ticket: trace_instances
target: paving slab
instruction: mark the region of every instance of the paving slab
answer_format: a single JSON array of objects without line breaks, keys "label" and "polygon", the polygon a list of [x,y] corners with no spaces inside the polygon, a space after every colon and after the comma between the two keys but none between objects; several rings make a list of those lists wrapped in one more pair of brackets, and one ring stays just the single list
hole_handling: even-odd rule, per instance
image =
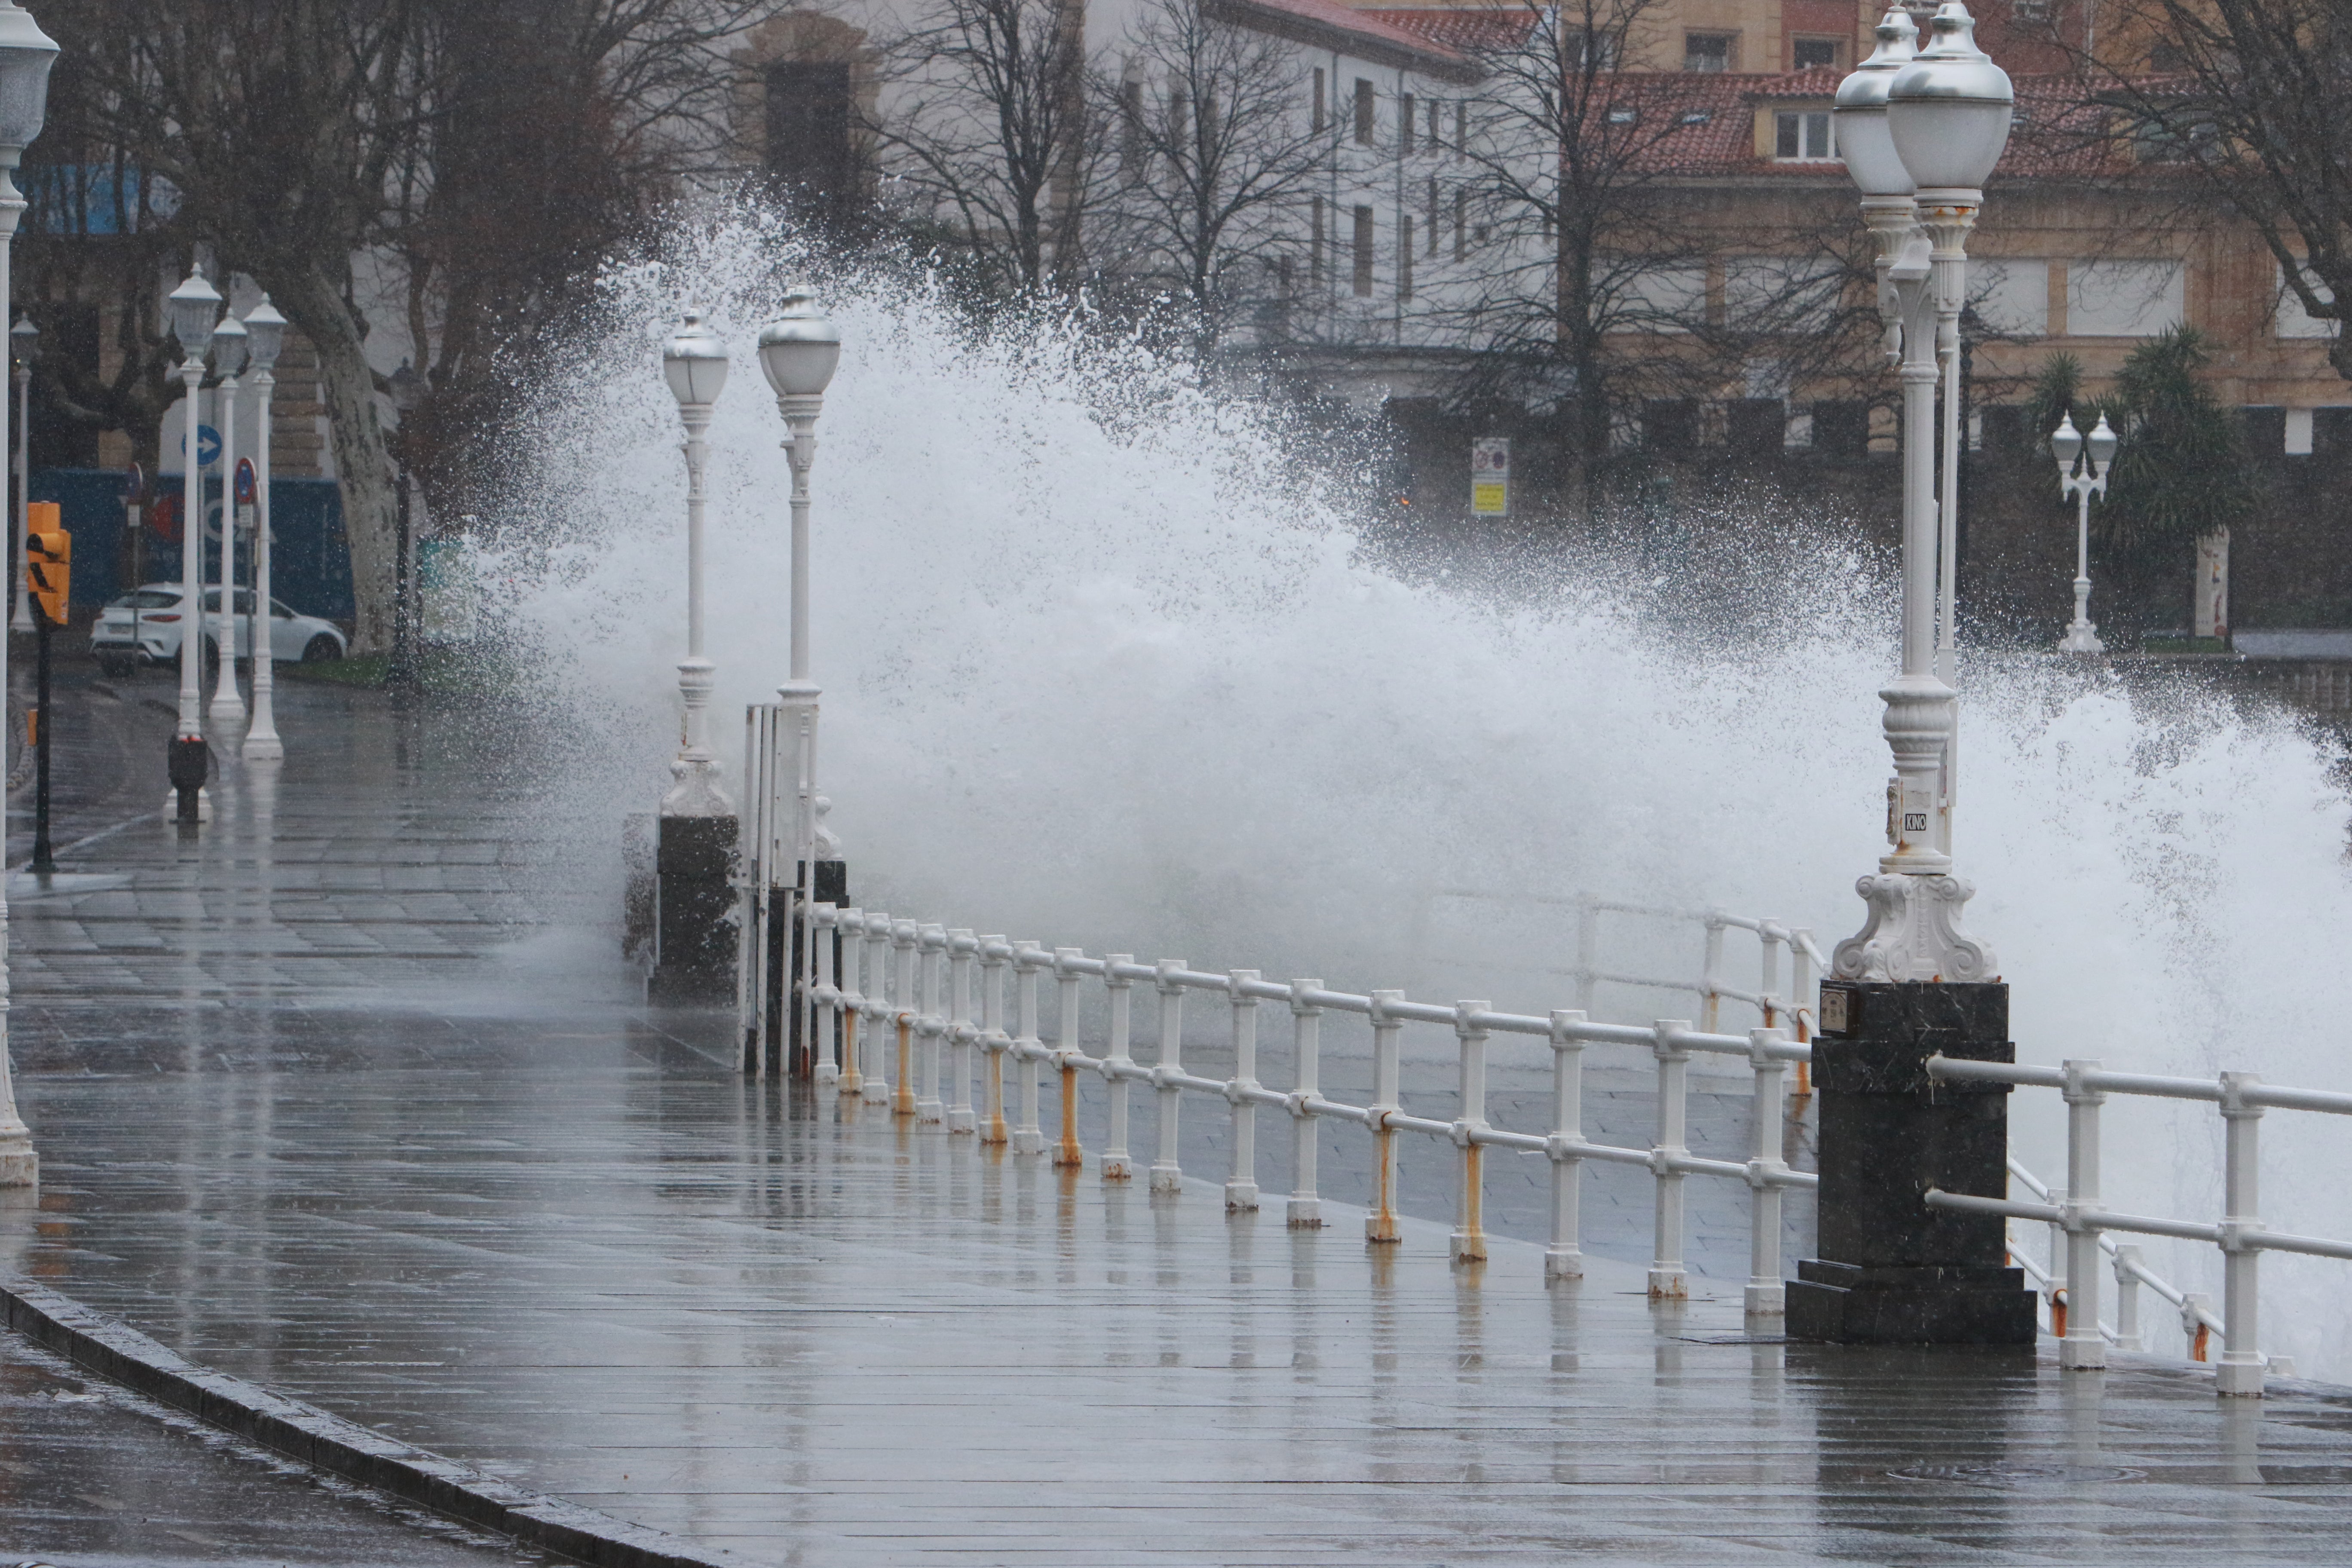
[{"label": "paving slab", "polygon": [[[121,1319],[183,1354],[502,1477],[756,1563],[1423,1563],[1525,1557],[1604,1563],[2275,1563],[2326,1560],[2352,1532],[2352,1394],[2297,1384],[2263,1402],[2217,1401],[2203,1376],[2153,1363],[2074,1375],[2034,1355],[1791,1346],[1738,1311],[1744,1191],[1699,1199],[1695,1298],[1660,1309],[1643,1293],[1647,1196],[1633,1187],[1589,1207],[1594,1261],[1580,1284],[1544,1286],[1528,1202],[1496,1205],[1504,1235],[1483,1268],[1447,1265],[1438,1150],[1407,1151],[1416,1210],[1401,1246],[1370,1249],[1342,1201],[1320,1232],[1223,1210],[1221,1117],[1188,1102],[1185,1192],[1160,1197],[732,1070],[724,1014],[647,1010],[618,957],[617,823],[553,824],[529,767],[509,761],[496,789],[464,788],[465,747],[419,735],[423,717],[339,694],[289,715],[333,746],[299,749],[275,780],[226,776],[205,834],[132,826],[88,845],[66,868],[94,880],[11,903],[19,1085],[46,1163],[38,1208],[0,1211],[0,1263]],[[1636,1138],[1650,1107],[1634,1079],[1592,1097],[1600,1125]],[[1694,1112],[1705,1136],[1737,1140],[1745,1111],[1733,1092]],[[1326,1192],[1360,1192],[1360,1153],[1334,1134]],[[1288,1173],[1272,1147],[1259,1180],[1279,1192]]]}]

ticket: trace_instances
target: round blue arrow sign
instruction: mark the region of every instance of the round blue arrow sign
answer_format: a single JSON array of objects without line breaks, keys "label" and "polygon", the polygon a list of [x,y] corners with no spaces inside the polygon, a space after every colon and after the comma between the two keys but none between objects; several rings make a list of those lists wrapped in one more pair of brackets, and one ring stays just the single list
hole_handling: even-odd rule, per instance
[{"label": "round blue arrow sign", "polygon": [[[218,464],[222,454],[222,441],[218,429],[208,425],[200,425],[198,432],[198,459],[200,467],[209,468]],[[179,441],[181,451],[184,459],[186,449],[186,439],[184,428]]]}]

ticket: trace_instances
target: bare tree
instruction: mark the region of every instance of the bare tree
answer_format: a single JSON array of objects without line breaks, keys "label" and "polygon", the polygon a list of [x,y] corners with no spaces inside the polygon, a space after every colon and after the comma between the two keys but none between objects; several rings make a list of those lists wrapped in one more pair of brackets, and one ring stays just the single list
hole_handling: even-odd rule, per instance
[{"label": "bare tree", "polygon": [[1076,276],[1088,188],[1097,173],[1097,139],[1085,90],[1084,6],[1076,0],[936,0],[915,26],[886,45],[885,83],[896,92],[866,128],[881,153],[884,176],[901,192],[898,205],[916,233],[933,229],[968,260],[982,289],[997,293],[1037,289]]},{"label": "bare tree", "polygon": [[[1854,331],[1869,312],[1852,284],[1864,273],[1842,191],[1782,205],[1769,228],[1726,221],[1726,194],[1707,179],[1717,143],[1748,147],[1748,109],[1694,95],[1695,77],[1621,69],[1662,41],[1664,0],[1570,0],[1557,6],[1528,2],[1517,13],[1498,14],[1472,54],[1483,72],[1460,153],[1475,171],[1456,198],[1470,211],[1455,220],[1484,242],[1480,281],[1451,304],[1432,309],[1493,348],[1470,371],[1465,395],[1557,403],[1566,424],[1566,499],[1578,510],[1631,408],[1649,398],[1721,395],[1733,381],[1778,393],[1833,365],[1858,362]],[[1718,313],[1708,283],[1719,267],[1727,294]]]},{"label": "bare tree", "polygon": [[1308,71],[1295,46],[1218,16],[1213,0],[1153,0],[1131,33],[1118,71],[1097,71],[1093,91],[1108,132],[1096,258],[1108,270],[1180,300],[1195,348],[1205,353],[1246,312],[1266,299],[1279,262],[1296,248],[1303,207],[1338,145],[1336,124],[1318,127],[1302,107],[1309,100]]},{"label": "bare tree", "polygon": [[[2282,268],[2284,290],[2315,320],[2352,321],[2352,28],[2340,0],[2122,0],[2122,10],[2100,17],[2104,37],[2139,40],[2147,51],[2140,72],[2103,69],[2085,59],[2093,96],[2123,115],[2122,133],[2145,161],[2175,164],[2200,174],[2206,190],[2252,225]],[[2329,350],[2340,375],[2352,379],[2352,337],[2338,331]]]}]

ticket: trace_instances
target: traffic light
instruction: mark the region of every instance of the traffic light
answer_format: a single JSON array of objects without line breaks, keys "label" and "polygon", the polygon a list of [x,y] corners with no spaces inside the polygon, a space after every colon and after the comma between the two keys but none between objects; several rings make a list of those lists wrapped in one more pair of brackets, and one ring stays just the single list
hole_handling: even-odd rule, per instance
[{"label": "traffic light", "polygon": [[33,598],[52,625],[63,625],[67,620],[70,570],[70,535],[61,528],[59,504],[37,502],[29,504],[26,556],[29,588]]}]

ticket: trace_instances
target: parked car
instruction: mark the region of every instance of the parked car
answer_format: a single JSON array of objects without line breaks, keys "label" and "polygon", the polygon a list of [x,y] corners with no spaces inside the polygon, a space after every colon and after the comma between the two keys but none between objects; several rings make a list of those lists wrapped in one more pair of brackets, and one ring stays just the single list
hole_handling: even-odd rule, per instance
[{"label": "parked car", "polygon": [[[104,670],[110,675],[125,674],[137,665],[173,663],[178,658],[185,626],[183,586],[173,584],[149,584],[105,606],[92,627],[91,650]],[[332,622],[300,615],[273,598],[268,619],[269,645],[274,661],[310,662],[343,658],[348,639]],[[238,588],[235,596],[234,656],[242,660],[251,656],[256,597],[252,589]],[[217,658],[226,619],[221,613],[221,590],[216,587],[205,590],[206,658]]]}]

